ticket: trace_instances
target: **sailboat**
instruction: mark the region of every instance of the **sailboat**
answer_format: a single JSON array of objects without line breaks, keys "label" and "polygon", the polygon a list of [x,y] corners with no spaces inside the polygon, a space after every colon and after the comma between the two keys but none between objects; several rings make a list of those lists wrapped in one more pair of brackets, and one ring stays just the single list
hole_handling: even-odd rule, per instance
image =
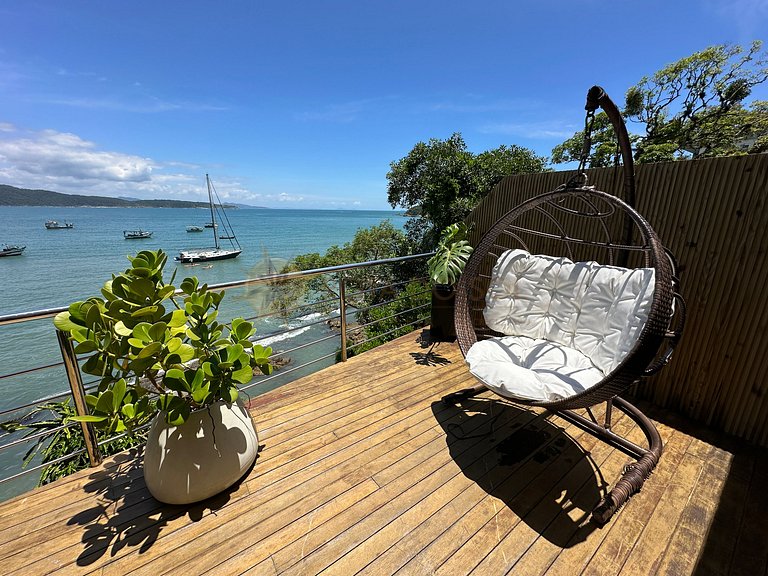
[{"label": "sailboat", "polygon": [[[211,228],[213,232],[214,243],[215,247],[211,248],[184,250],[180,251],[174,260],[184,263],[193,263],[229,259],[236,258],[242,251],[216,192],[211,182],[208,174],[206,174],[206,180],[211,216]],[[216,220],[216,215],[221,208],[221,228],[225,231],[224,235],[231,245],[231,249],[223,248],[220,245],[218,232],[219,228],[219,224]],[[214,195],[218,203],[214,203]]]}]

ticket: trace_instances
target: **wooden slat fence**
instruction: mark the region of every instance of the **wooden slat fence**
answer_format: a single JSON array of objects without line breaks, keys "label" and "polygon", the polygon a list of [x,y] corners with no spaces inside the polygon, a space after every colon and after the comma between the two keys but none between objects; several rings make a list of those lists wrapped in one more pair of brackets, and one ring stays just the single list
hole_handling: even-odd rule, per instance
[{"label": "wooden slat fence", "polygon": [[[638,391],[639,396],[717,429],[762,446],[768,446],[768,375],[763,364],[768,358],[768,226],[768,154],[641,165],[636,167],[637,209],[651,224],[680,262],[682,291],[688,306],[688,318],[684,336],[669,366]],[[540,174],[510,176],[501,181],[468,218],[475,224],[470,237],[475,242],[503,214],[522,201],[555,188],[567,181],[575,172],[552,172]],[[589,183],[601,190],[622,196],[622,171],[620,167],[588,170]]]}]

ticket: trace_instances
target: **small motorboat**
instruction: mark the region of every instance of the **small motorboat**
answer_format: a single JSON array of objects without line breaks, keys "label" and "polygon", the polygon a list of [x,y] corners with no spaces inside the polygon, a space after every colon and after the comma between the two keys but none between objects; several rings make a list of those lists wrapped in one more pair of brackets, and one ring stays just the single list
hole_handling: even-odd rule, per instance
[{"label": "small motorboat", "polygon": [[15,245],[3,244],[0,248],[0,257],[9,256],[17,256],[22,255],[23,251],[25,250],[26,246]]},{"label": "small motorboat", "polygon": [[153,231],[145,231],[141,229],[136,230],[124,230],[123,233],[125,239],[144,239],[151,238]]},{"label": "small motorboat", "polygon": [[74,226],[74,224],[69,222],[60,222],[53,220],[49,220],[45,222],[45,228],[50,230],[51,229],[72,229]]},{"label": "small motorboat", "polygon": [[189,232],[203,232],[203,227],[195,225],[191,225],[186,227],[186,231]]}]

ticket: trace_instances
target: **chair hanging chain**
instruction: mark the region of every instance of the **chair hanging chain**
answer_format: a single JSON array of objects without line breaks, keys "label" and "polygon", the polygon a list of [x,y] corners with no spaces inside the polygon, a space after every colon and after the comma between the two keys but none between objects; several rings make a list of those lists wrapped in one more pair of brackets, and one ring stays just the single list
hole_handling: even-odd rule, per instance
[{"label": "chair hanging chain", "polygon": [[595,110],[588,107],[585,119],[585,123],[583,143],[579,164],[576,175],[571,178],[566,184],[562,185],[563,189],[583,188],[587,188],[588,179],[585,171],[587,162],[590,156],[592,145],[592,132],[594,124]]},{"label": "chair hanging chain", "polygon": [[[582,151],[578,168],[579,174],[583,174],[586,167],[586,164],[589,158],[592,146],[592,134],[595,116],[595,110],[591,109],[587,109],[585,119],[585,123],[583,143]],[[584,175],[585,180],[586,182],[586,175]]]}]

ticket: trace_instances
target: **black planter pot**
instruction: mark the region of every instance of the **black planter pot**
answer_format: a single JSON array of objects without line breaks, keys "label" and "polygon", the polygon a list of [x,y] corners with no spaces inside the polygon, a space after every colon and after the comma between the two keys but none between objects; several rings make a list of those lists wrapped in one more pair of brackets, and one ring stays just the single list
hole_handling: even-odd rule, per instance
[{"label": "black planter pot", "polygon": [[432,290],[431,307],[431,319],[430,334],[432,341],[453,341],[456,337],[454,319],[454,312],[455,294],[452,286],[442,285],[435,285]]}]

